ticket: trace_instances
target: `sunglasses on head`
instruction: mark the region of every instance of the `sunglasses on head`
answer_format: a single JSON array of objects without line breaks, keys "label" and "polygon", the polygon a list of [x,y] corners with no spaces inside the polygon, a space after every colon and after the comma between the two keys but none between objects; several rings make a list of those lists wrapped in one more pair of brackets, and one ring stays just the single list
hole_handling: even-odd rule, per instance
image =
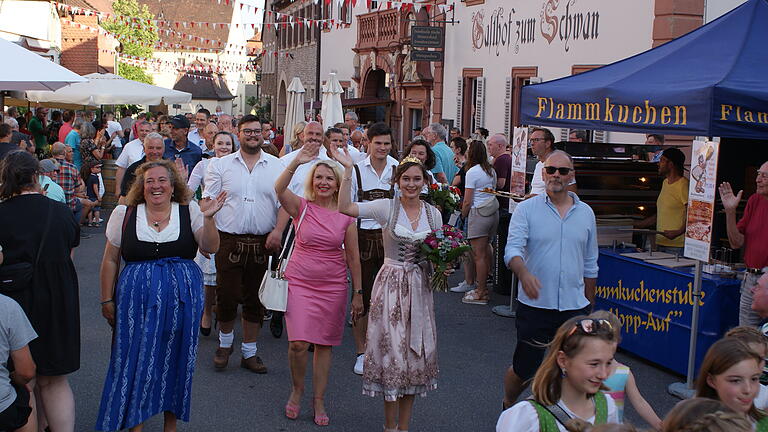
[{"label": "sunglasses on head", "polygon": [[608,320],[602,319],[583,319],[576,322],[574,326],[568,334],[569,337],[575,333],[579,328],[583,334],[592,335],[596,334],[602,329],[609,329],[612,333],[613,329],[611,324]]},{"label": "sunglasses on head", "polygon": [[550,175],[552,175],[557,171],[561,175],[566,175],[570,173],[573,169],[574,168],[567,167],[563,167],[545,166],[544,168],[546,173]]}]

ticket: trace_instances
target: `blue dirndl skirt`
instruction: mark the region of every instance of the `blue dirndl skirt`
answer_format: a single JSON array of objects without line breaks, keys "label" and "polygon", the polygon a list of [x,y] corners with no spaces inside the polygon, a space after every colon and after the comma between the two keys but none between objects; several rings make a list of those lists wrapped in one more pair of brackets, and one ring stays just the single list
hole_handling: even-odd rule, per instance
[{"label": "blue dirndl skirt", "polygon": [[203,307],[203,275],[198,265],[192,260],[176,258],[164,258],[158,260],[128,263],[119,276],[116,292],[117,315],[110,362],[101,400],[96,429],[103,431],[115,431],[135,426],[164,411],[172,412],[180,420],[189,422],[192,384],[198,340],[198,329]]}]

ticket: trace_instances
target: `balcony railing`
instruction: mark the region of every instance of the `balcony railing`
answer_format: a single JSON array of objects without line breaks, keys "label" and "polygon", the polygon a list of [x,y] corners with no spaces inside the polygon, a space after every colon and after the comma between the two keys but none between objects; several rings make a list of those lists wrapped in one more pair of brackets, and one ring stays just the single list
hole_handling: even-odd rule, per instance
[{"label": "balcony railing", "polygon": [[358,22],[358,34],[357,49],[376,48],[385,48],[399,41],[403,33],[400,11],[396,9],[389,9],[387,10],[374,12],[357,16]]}]

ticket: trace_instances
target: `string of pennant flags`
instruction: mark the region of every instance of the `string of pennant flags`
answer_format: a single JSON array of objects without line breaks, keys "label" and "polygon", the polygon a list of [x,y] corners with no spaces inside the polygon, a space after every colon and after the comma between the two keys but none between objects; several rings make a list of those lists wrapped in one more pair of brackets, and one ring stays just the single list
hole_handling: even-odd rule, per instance
[{"label": "string of pennant flags", "polygon": [[171,61],[154,58],[149,58],[130,55],[122,53],[116,53],[119,59],[132,62],[140,62],[149,67],[158,68],[163,68],[180,72],[202,72],[220,74],[232,72],[244,73],[257,71],[257,67],[253,65],[225,66],[217,66],[208,64],[196,63],[187,65]]},{"label": "string of pennant flags", "polygon": [[[178,29],[209,29],[224,28],[229,29],[233,26],[237,29],[241,28],[245,29],[250,27],[254,32],[259,25],[254,23],[205,22],[201,21],[178,21],[141,18],[98,11],[71,5],[54,2],[55,7],[60,10],[77,15],[96,16],[102,19],[114,19],[126,25],[137,24],[143,29],[157,30],[167,35],[172,35],[191,40],[195,38],[209,40],[184,33]],[[334,19],[312,19],[271,11],[265,11],[267,18],[272,18],[270,22],[266,22],[262,24],[267,30],[271,27],[276,29],[280,26],[285,28],[289,25],[293,28],[296,24],[304,25],[309,28],[313,26],[320,26],[325,29],[342,26],[340,22]],[[428,3],[413,1],[379,1],[377,10],[397,8],[401,10],[413,8],[416,13],[423,7],[429,12],[433,6],[444,12],[453,10],[454,5],[437,4],[433,5]],[[235,4],[249,13],[256,14],[260,10],[256,6],[233,0],[211,0],[221,4]],[[334,1],[343,1],[346,6],[351,3],[354,7],[358,0],[322,0],[326,4],[330,4]],[[312,1],[316,5],[320,0],[296,0],[304,2]],[[370,9],[372,0],[366,0]]]}]

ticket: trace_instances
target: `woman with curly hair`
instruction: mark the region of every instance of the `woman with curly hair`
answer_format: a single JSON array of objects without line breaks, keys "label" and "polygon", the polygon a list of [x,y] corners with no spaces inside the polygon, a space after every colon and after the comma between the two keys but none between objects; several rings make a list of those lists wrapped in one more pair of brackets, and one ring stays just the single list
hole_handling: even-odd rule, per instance
[{"label": "woman with curly hair", "polygon": [[[96,430],[112,431],[128,428],[132,431],[141,431],[143,423],[152,416],[164,412],[166,431],[175,431],[177,418],[189,421],[192,376],[194,371],[199,325],[203,307],[202,272],[194,260],[198,248],[204,253],[215,253],[219,245],[219,237],[213,217],[226,200],[226,191],[199,204],[189,201],[190,192],[173,162],[161,160],[144,163],[138,170],[136,179],[127,196],[127,206],[121,205],[114,209],[106,229],[107,241],[101,267],[101,294],[102,314],[114,328],[112,352],[102,396]],[[125,268],[119,273],[120,257],[126,262]]]}]

